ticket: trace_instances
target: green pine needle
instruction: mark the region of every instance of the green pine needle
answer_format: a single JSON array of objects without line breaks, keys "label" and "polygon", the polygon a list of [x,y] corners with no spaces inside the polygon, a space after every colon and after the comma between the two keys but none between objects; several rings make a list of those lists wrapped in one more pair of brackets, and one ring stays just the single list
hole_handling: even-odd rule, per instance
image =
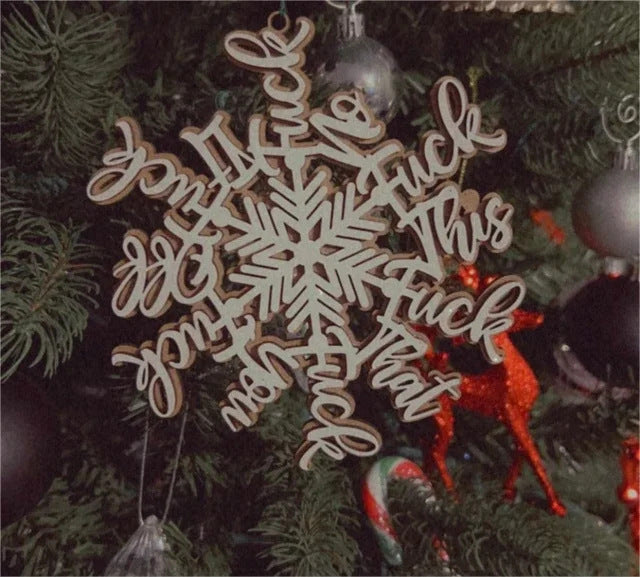
[{"label": "green pine needle", "polygon": [[75,339],[81,336],[87,324],[89,306],[97,304],[91,295],[98,292],[98,285],[91,278],[99,267],[94,263],[98,252],[96,248],[79,240],[84,227],[70,224],[66,226],[40,217],[27,217],[22,219],[2,248],[2,262],[3,272],[0,284],[2,292],[2,305],[1,320],[2,338],[0,346],[3,379],[10,377],[29,356],[31,366],[43,362],[45,375],[51,376],[59,364],[70,357]]},{"label": "green pine needle", "polygon": [[434,553],[433,538],[437,536],[443,543],[450,558],[449,569],[460,575],[629,575],[634,563],[634,553],[627,541],[611,531],[609,527],[596,517],[570,510],[564,519],[528,504],[508,504],[503,502],[499,490],[486,494],[466,494],[458,504],[444,497],[436,506],[426,506],[410,484],[398,482],[391,485],[392,510],[401,543],[411,543],[419,546],[405,547],[404,564],[396,574],[410,575],[444,574],[442,564]]},{"label": "green pine needle", "polygon": [[25,164],[68,170],[86,169],[89,160],[102,150],[105,138],[101,136],[103,122],[116,96],[116,80],[127,60],[127,43],[123,36],[117,20],[106,13],[97,13],[76,17],[64,3],[53,2],[49,4],[29,3],[31,14],[24,10],[24,5],[15,5],[3,23],[2,45],[3,61],[2,103],[6,141]]}]

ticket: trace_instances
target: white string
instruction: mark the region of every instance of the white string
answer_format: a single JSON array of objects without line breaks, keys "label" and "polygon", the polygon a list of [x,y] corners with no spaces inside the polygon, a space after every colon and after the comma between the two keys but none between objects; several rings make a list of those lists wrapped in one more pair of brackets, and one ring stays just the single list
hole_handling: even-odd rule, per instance
[{"label": "white string", "polygon": [[143,439],[143,444],[139,484],[138,505],[138,516],[140,525],[144,524],[142,513],[143,490],[145,469],[148,445],[149,433],[149,408],[147,408],[145,420],[145,427]]},{"label": "white string", "polygon": [[178,442],[176,449],[174,465],[168,494],[162,519],[159,525],[163,525],[166,521],[170,507],[173,495],[179,462],[180,454],[184,439],[184,434],[188,410],[189,406],[187,401],[183,410],[183,414]]},{"label": "white string", "polygon": [[[180,455],[184,439],[184,435],[189,405],[187,401],[184,406],[179,436],[176,448],[173,467],[166,501],[163,516],[159,524],[162,525],[166,522],[172,499],[176,481]],[[147,456],[150,425],[149,420],[149,408],[147,408],[145,420],[145,427],[143,439],[143,444],[139,484],[138,505],[138,517],[140,525],[144,524],[142,509],[143,501],[144,480]]]}]

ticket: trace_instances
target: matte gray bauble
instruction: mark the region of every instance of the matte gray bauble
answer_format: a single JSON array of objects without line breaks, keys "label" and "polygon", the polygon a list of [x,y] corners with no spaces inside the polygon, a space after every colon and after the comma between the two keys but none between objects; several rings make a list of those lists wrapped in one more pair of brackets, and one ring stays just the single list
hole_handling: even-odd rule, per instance
[{"label": "matte gray bauble", "polygon": [[321,66],[316,75],[316,81],[321,87],[330,89],[331,92],[356,88],[362,91],[367,103],[378,119],[382,120],[387,123],[394,118],[398,108],[398,68],[395,59],[390,51],[384,46],[375,40],[365,35],[361,36],[338,43],[335,55],[326,63]]},{"label": "matte gray bauble", "polygon": [[573,225],[577,234],[586,245],[603,256],[612,256],[626,258],[637,257],[639,250],[640,205],[639,190],[639,170],[625,170],[621,168],[610,168],[576,195],[573,206]]}]

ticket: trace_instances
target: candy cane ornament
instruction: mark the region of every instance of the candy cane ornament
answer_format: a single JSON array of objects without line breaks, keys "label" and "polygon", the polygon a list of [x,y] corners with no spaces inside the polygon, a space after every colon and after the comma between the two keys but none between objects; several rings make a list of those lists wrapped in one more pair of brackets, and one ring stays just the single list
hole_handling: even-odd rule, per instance
[{"label": "candy cane ornament", "polygon": [[435,495],[431,484],[419,466],[406,458],[391,456],[376,461],[369,471],[363,483],[362,495],[365,512],[373,528],[380,547],[386,562],[392,566],[398,566],[402,564],[402,548],[392,524],[388,508],[388,484],[391,479],[408,479],[413,480],[420,485],[427,495],[425,502],[429,503],[435,501]]}]

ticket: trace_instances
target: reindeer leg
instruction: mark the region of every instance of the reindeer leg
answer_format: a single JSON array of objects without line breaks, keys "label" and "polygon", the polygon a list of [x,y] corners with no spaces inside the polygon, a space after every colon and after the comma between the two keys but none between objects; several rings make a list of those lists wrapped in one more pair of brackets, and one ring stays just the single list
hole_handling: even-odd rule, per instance
[{"label": "reindeer leg", "polygon": [[516,448],[513,461],[504,484],[504,496],[506,500],[511,501],[515,498],[516,493],[515,484],[521,472],[523,460],[523,456],[518,446]]},{"label": "reindeer leg", "polygon": [[566,513],[566,509],[555,492],[547,476],[537,449],[530,435],[527,424],[527,419],[517,409],[507,408],[504,420],[506,425],[513,435],[517,445],[522,454],[530,464],[539,480],[547,497],[551,511],[558,516],[564,516]]},{"label": "reindeer leg", "polygon": [[[504,498],[509,501],[513,501],[516,495],[515,484],[522,470],[524,456],[519,444],[516,441],[512,464],[510,468],[506,479],[504,483]],[[528,415],[524,415],[524,420],[525,426],[528,432]]]},{"label": "reindeer leg", "polygon": [[451,492],[455,492],[453,481],[448,471],[446,464],[446,456],[449,445],[453,437],[454,427],[453,411],[451,401],[447,395],[443,395],[439,400],[442,409],[433,417],[438,428],[432,443],[423,442],[423,450],[425,471],[431,468],[435,465],[440,474],[446,489]]}]

